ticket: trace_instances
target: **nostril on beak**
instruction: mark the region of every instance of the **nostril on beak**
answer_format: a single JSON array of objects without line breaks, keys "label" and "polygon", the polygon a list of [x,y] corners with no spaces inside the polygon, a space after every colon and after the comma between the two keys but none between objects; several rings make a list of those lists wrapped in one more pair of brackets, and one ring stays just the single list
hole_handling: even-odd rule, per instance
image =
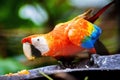
[{"label": "nostril on beak", "polygon": [[41,52],[32,45],[31,44],[31,49],[32,55],[36,57],[40,57],[41,56]]}]

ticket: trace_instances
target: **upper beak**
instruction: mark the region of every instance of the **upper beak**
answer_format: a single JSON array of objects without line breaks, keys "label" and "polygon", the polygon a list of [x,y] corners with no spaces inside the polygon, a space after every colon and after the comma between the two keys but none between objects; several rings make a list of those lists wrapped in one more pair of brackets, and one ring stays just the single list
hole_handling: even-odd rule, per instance
[{"label": "upper beak", "polygon": [[31,45],[31,36],[30,36],[28,37],[27,37],[22,40],[23,46],[23,51],[28,60],[33,60],[35,58],[32,56]]},{"label": "upper beak", "polygon": [[23,49],[24,53],[28,60],[32,60],[36,58],[41,56],[41,52],[37,49],[31,44],[27,42],[25,43],[23,43]]},{"label": "upper beak", "polygon": [[32,56],[31,45],[30,43],[26,42],[27,43],[23,43],[23,51],[28,60],[33,60],[35,57]]}]

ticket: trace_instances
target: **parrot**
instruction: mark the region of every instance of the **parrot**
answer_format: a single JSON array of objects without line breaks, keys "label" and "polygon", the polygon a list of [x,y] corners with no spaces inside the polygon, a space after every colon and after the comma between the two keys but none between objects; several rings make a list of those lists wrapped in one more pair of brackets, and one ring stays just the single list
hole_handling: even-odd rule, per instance
[{"label": "parrot", "polygon": [[[99,38],[102,32],[101,28],[94,24],[93,24],[104,11],[113,3],[115,2],[113,1],[107,5],[100,10],[94,15],[91,18],[90,14],[92,11],[93,10],[89,10],[82,14],[76,17],[69,21],[57,24],[52,31],[49,32],[44,34],[34,34],[26,37],[22,39],[23,49],[23,51],[28,60],[32,60],[38,57],[45,56],[49,56],[54,58],[58,60],[60,60],[64,62],[65,59],[69,59],[68,60],[75,57],[76,55],[81,53],[85,51],[86,51],[91,54],[102,53],[101,51],[102,51],[106,54],[108,54],[109,53],[102,43],[99,40]],[[102,47],[102,50],[98,50],[100,49],[97,47]]]}]

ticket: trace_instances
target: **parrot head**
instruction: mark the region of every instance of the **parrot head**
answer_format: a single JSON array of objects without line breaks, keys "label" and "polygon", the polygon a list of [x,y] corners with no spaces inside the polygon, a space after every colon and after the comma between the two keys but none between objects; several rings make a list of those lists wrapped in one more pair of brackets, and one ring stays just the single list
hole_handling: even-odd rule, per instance
[{"label": "parrot head", "polygon": [[28,60],[32,60],[36,57],[40,57],[42,54],[43,53],[44,53],[49,50],[47,43],[45,39],[42,35],[32,35],[30,36],[29,36],[25,38],[22,39],[23,47],[23,51]]}]

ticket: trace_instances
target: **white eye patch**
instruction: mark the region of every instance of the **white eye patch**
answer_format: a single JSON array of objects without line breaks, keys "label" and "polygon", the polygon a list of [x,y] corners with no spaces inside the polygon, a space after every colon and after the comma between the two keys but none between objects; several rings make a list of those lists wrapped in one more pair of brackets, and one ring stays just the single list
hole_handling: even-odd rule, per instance
[{"label": "white eye patch", "polygon": [[49,49],[46,39],[45,40],[44,36],[39,37],[33,38],[30,40],[32,41],[32,45],[37,49],[43,54],[49,51]]}]

